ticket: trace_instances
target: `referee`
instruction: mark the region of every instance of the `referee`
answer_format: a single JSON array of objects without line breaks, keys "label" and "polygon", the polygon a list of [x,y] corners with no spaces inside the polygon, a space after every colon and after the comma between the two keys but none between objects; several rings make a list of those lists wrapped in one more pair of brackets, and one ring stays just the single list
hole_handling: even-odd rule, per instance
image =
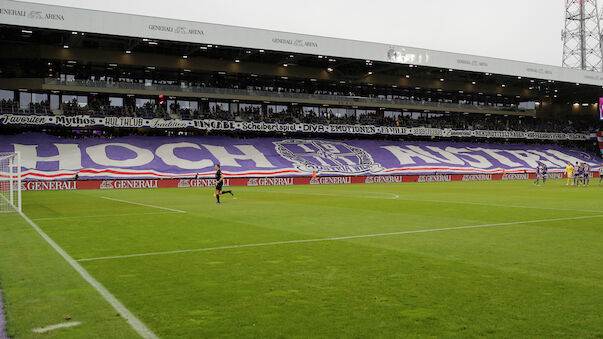
[{"label": "referee", "polygon": [[224,176],[221,171],[220,169],[220,165],[219,164],[215,164],[216,173],[215,176],[217,182],[214,195],[215,195],[217,200],[216,204],[220,204],[220,195],[228,193],[229,194],[234,195],[231,190],[225,191],[223,193],[222,189],[224,181]]}]

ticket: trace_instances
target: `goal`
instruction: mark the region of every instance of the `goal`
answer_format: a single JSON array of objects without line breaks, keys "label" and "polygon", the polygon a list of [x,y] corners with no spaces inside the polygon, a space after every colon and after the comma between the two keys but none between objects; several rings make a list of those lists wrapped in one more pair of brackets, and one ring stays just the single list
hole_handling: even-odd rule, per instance
[{"label": "goal", "polygon": [[18,153],[0,153],[0,213],[21,212],[21,163],[20,154]]}]

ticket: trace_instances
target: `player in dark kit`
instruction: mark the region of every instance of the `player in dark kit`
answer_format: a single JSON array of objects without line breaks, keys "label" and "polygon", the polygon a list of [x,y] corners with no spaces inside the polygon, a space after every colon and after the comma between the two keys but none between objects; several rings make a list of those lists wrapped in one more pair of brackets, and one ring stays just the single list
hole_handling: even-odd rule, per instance
[{"label": "player in dark kit", "polygon": [[234,195],[231,190],[226,191],[222,191],[222,189],[224,181],[224,176],[221,171],[220,169],[220,165],[216,163],[215,167],[216,171],[215,177],[217,182],[214,195],[215,195],[217,200],[216,204],[220,204],[220,195],[228,193],[234,196]]}]

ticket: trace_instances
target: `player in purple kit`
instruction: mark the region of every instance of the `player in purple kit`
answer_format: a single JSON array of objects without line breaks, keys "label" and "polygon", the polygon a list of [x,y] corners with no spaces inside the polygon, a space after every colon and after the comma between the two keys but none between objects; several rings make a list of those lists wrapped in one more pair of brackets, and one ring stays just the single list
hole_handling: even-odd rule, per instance
[{"label": "player in purple kit", "polygon": [[542,177],[542,170],[541,165],[539,162],[538,164],[535,171],[536,171],[536,179],[534,183],[535,185],[539,185],[539,182]]},{"label": "player in purple kit", "polygon": [[577,177],[577,184],[575,185],[579,186],[583,181],[584,169],[583,165],[578,165],[577,170],[576,179]]},{"label": "player in purple kit", "polygon": [[590,180],[590,169],[588,164],[587,163],[583,163],[584,169],[584,181],[583,185],[586,187],[587,186],[589,186]]}]

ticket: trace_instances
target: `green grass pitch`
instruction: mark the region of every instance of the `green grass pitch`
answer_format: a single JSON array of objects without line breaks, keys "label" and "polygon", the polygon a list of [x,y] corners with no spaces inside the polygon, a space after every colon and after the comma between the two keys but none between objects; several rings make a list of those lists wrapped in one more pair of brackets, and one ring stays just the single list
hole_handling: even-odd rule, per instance
[{"label": "green grass pitch", "polygon": [[[160,338],[253,337],[257,338],[474,337],[603,338],[603,187],[595,185],[588,188],[567,187],[562,180],[550,180],[546,186],[535,187],[531,181],[257,187],[234,188],[236,200],[224,195],[222,204],[216,206],[212,188],[190,189],[121,190],[23,192],[25,214],[77,261]],[[130,338],[138,336],[125,320],[18,214],[0,215],[0,281],[7,307],[8,335],[17,338]],[[36,334],[31,329],[77,320],[82,325]],[[136,204],[130,202],[179,210],[185,213]]]}]

